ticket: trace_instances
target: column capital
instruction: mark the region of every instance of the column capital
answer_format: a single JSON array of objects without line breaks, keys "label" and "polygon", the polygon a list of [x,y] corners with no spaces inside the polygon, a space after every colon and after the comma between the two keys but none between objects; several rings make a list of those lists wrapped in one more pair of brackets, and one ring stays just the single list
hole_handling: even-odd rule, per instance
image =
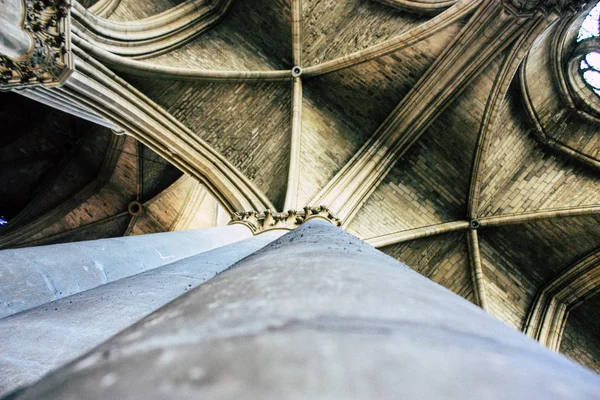
[{"label": "column capital", "polygon": [[[63,84],[74,69],[74,64],[70,44],[70,0],[24,0],[24,15],[20,29],[32,38],[32,45],[26,55],[14,59],[0,53],[0,90],[8,90],[41,85],[46,86],[57,86]],[[0,36],[3,31],[0,27]]]},{"label": "column capital", "polygon": [[323,219],[335,226],[341,226],[341,220],[334,215],[326,206],[312,207],[307,206],[302,210],[291,210],[284,212],[275,212],[271,210],[267,210],[262,212],[253,211],[241,212],[236,212],[233,216],[229,224],[242,224],[248,227],[255,235],[272,230],[293,230],[309,220],[316,219]]}]

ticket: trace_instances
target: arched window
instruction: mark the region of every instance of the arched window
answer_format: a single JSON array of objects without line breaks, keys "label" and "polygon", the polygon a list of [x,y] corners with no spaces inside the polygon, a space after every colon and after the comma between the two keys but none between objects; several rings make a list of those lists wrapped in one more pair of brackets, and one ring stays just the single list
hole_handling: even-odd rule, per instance
[{"label": "arched window", "polygon": [[577,41],[580,42],[587,39],[600,36],[600,3],[593,8],[583,22],[578,35]]},{"label": "arched window", "polygon": [[[587,54],[581,62],[580,65],[580,71],[584,80],[596,94],[600,95],[600,52],[593,51]],[[600,2],[591,10],[583,22],[578,34],[577,42],[582,42],[588,40],[592,40],[600,36]]]}]

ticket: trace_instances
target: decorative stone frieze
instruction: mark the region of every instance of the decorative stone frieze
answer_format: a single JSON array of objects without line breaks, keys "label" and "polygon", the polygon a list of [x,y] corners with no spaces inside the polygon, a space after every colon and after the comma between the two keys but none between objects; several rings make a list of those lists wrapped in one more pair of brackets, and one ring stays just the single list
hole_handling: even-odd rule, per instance
[{"label": "decorative stone frieze", "polygon": [[16,59],[0,54],[0,90],[8,90],[39,85],[46,86],[57,86],[63,84],[74,69],[73,57],[70,48],[70,20],[69,16],[70,8],[69,0],[27,0],[25,4],[25,16],[21,29],[32,38],[33,46],[26,55]]},{"label": "decorative stone frieze", "polygon": [[312,207],[307,206],[302,210],[290,210],[286,212],[275,212],[268,210],[261,212],[252,211],[244,212],[238,212],[234,214],[229,224],[242,224],[248,227],[252,231],[254,235],[268,231],[277,229],[286,230],[292,230],[296,228],[309,220],[317,218],[326,220],[335,226],[341,226],[341,220],[334,215],[326,206]]},{"label": "decorative stone frieze", "polygon": [[571,12],[578,12],[589,2],[586,0],[503,0],[503,4],[508,11],[516,15],[523,16],[531,15],[536,12],[540,12],[545,13],[554,12],[559,14]]}]

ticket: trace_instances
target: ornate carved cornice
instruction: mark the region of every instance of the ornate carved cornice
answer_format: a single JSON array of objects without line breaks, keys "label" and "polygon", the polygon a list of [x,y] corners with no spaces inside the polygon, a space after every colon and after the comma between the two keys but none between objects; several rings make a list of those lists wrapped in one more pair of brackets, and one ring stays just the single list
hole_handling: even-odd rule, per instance
[{"label": "ornate carved cornice", "polygon": [[237,224],[242,224],[248,227],[255,235],[272,230],[292,230],[296,228],[309,220],[317,218],[326,220],[336,226],[341,226],[341,222],[326,206],[314,207],[307,207],[300,211],[290,210],[286,212],[275,212],[268,210],[261,212],[252,211],[244,212],[238,212],[233,215],[230,225]]},{"label": "ornate carved cornice", "polygon": [[552,12],[560,14],[579,12],[589,1],[587,0],[502,0],[504,5],[507,10],[515,15],[522,16],[532,15],[537,12],[540,12],[545,14]]},{"label": "ornate carved cornice", "polygon": [[24,56],[18,59],[12,59],[0,53],[0,90],[8,90],[40,85],[45,86],[55,86],[63,84],[73,70],[73,58],[70,48],[70,20],[69,16],[70,6],[69,0],[27,0],[25,4],[25,16],[22,28],[32,39],[33,45],[29,52]]}]

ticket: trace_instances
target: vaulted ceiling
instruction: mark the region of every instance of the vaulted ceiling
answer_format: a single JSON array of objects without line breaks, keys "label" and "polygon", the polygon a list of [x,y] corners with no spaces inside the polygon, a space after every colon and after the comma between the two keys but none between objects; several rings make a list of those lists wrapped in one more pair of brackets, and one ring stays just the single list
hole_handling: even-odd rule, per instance
[{"label": "vaulted ceiling", "polygon": [[[0,228],[0,248],[20,247],[187,229],[201,228],[225,224],[229,218],[203,185],[186,176],[135,139],[125,135],[117,136],[110,130],[15,94],[3,94],[2,124],[6,129],[0,149],[3,164],[0,187],[0,211],[8,223]],[[142,210],[129,209],[132,202],[138,202]]]},{"label": "vaulted ceiling", "polygon": [[[69,83],[57,93],[128,133],[118,137],[108,129],[10,94],[3,93],[2,123],[10,134],[0,137],[2,161],[1,205],[10,222],[0,229],[0,247],[12,247],[222,225],[239,204],[259,204],[279,210],[324,204],[339,213],[347,230],[478,305],[517,329],[523,329],[539,291],[600,246],[600,169],[540,140],[530,108],[550,101],[535,98],[528,104],[519,67],[527,61],[539,74],[551,69],[551,52],[545,50],[562,20],[495,17],[502,3],[488,1],[262,0],[212,1],[208,12],[199,6],[179,15],[181,8],[202,2],[102,0],[81,3],[104,18],[91,17],[76,6],[74,44],[95,59],[81,64],[82,77],[112,82],[161,111],[139,115],[110,110],[123,105],[118,98],[94,103],[91,97],[74,96],[81,86]],[[569,317],[561,351],[600,372],[598,324],[586,322],[597,314],[598,295],[593,292]],[[589,154],[598,154],[600,127],[572,112],[569,117],[570,131],[581,128]],[[240,200],[228,183],[217,183],[208,175],[231,164],[227,179],[235,169],[243,175],[237,188],[256,197]],[[104,38],[101,23],[112,28],[137,24],[140,37],[116,40],[114,31]],[[193,154],[179,139],[209,147],[223,164],[210,164],[208,153]],[[539,118],[549,123],[559,118],[549,110]],[[133,201],[142,204],[142,214],[128,209]],[[152,118],[152,132],[139,121]],[[302,74],[289,75],[295,65],[302,66]],[[95,63],[103,63],[117,75],[110,74]],[[31,98],[51,89],[28,93]],[[481,25],[491,34],[483,37]]]}]

